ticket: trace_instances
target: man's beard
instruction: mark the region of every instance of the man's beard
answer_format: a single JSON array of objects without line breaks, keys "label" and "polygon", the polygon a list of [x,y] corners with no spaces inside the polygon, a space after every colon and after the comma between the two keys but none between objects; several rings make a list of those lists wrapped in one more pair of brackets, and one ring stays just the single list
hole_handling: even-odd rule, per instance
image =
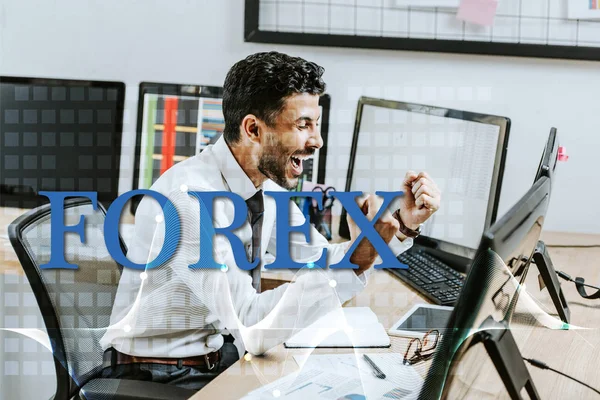
[{"label": "man's beard", "polygon": [[262,174],[266,176],[280,186],[288,190],[293,190],[296,186],[299,178],[288,179],[286,176],[286,170],[289,159],[286,149],[278,142],[269,147],[268,151],[263,151],[259,160],[258,169]]},{"label": "man's beard", "polygon": [[[258,170],[264,175],[280,186],[288,190],[292,190],[297,186],[299,177],[287,178],[286,171],[290,158],[289,150],[279,142],[273,134],[269,141],[269,146],[264,148],[258,163]],[[310,155],[314,154],[314,149],[308,149],[310,150],[299,151],[293,154],[302,155]]]}]

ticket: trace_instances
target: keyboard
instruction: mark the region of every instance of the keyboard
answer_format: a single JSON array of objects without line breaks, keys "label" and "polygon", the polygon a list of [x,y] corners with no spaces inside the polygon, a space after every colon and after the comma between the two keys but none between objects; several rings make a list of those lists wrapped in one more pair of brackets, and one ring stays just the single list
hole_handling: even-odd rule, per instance
[{"label": "keyboard", "polygon": [[434,303],[440,305],[450,306],[454,305],[460,293],[465,278],[459,273],[446,264],[440,261],[424,251],[406,252],[398,256],[398,260],[410,267],[407,269],[387,269],[401,280],[409,285],[421,293],[425,297]]}]

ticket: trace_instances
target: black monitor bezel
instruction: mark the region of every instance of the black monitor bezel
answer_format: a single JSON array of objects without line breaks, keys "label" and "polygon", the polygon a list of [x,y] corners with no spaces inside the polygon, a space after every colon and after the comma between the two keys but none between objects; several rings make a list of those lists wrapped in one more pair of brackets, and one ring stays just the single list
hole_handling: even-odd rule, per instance
[{"label": "black monitor bezel", "polygon": [[[117,175],[116,179],[113,179],[110,194],[102,194],[98,193],[98,201],[102,203],[107,207],[119,196],[119,185],[120,165],[122,149],[123,121],[126,86],[124,82],[114,81],[84,80],[55,78],[39,77],[19,77],[2,75],[0,78],[0,84],[5,83],[32,85],[63,86],[83,86],[117,90],[117,114],[115,124],[115,129],[112,146],[116,150],[112,160],[112,166]],[[36,195],[23,194],[21,195],[11,195],[10,202],[17,201],[21,204],[35,203],[39,205],[47,203],[49,200],[42,196]],[[0,206],[5,205],[2,200]]]},{"label": "black monitor bezel", "polygon": [[[426,377],[420,397],[424,399],[423,395],[430,396],[437,391],[446,393],[449,387],[446,383],[447,378],[453,376],[453,369],[457,367],[459,360],[473,343],[474,335],[468,336],[459,343],[456,336],[459,331],[464,332],[468,331],[475,332],[479,327],[471,325],[477,310],[489,294],[487,288],[482,289],[482,283],[489,282],[493,278],[492,273],[488,267],[494,258],[500,257],[506,265],[506,259],[516,247],[514,243],[521,243],[534,225],[545,218],[551,193],[551,179],[547,177],[540,177],[532,186],[524,196],[504,215],[493,224],[482,236],[481,242],[468,273],[459,297],[452,313],[445,331],[451,334],[443,336],[439,346],[440,351],[436,352],[432,365]],[[521,284],[531,263],[531,259],[535,249],[535,244],[525,263],[518,266],[521,274]],[[504,316],[502,321],[510,321],[518,295],[517,290]],[[513,269],[511,273],[518,272]]]},{"label": "black monitor bezel", "polygon": [[557,129],[554,127],[552,127],[549,134],[535,177],[536,181],[543,176],[551,178],[553,174],[557,164],[558,158],[558,152],[559,144],[557,136]]},{"label": "black monitor bezel", "polygon": [[[499,219],[484,233],[483,237],[492,247],[494,251],[500,255],[505,254],[506,246],[505,239],[516,232],[526,219],[529,220],[534,215],[534,211],[539,209],[540,204],[545,201],[548,203],[550,195],[551,180],[550,177],[542,177],[536,180],[526,194],[516,203]],[[545,211],[539,215],[545,215]]]},{"label": "black monitor bezel", "polygon": [[[484,229],[488,229],[496,219],[506,159],[511,121],[506,117],[489,115],[434,106],[373,98],[362,96],[358,102],[348,169],[345,190],[350,192],[359,135],[363,109],[367,105],[378,107],[401,110],[482,123],[490,125],[496,125],[500,127],[490,193],[490,197],[494,200],[488,203],[488,207]],[[440,240],[427,237],[419,237],[415,243],[463,258],[471,259],[477,250]],[[340,237],[350,238],[346,222],[346,213],[343,209],[340,226]]]},{"label": "black monitor bezel", "polygon": [[325,184],[326,167],[328,144],[328,138],[330,114],[331,102],[331,96],[324,92],[319,99],[319,104],[322,108],[322,113],[320,117],[320,123],[321,127],[320,131],[323,143],[322,147],[319,150],[319,159],[317,169],[317,184]]},{"label": "black monitor bezel", "polygon": [[[483,235],[482,243],[487,245],[506,262],[509,250],[515,246],[511,246],[507,239],[511,239],[513,242],[517,241],[514,234],[519,231],[523,233],[523,226],[530,227],[542,218],[539,229],[541,233],[543,225],[543,221],[547,212],[551,191],[552,181],[550,177],[542,176],[534,182],[532,186],[524,196],[502,217],[487,231]],[[535,249],[535,245],[530,254],[523,255],[527,259],[522,259],[520,263],[512,266],[511,271],[515,276],[525,276],[531,262],[531,257]],[[522,234],[518,242],[522,242],[522,240],[526,235]]]}]

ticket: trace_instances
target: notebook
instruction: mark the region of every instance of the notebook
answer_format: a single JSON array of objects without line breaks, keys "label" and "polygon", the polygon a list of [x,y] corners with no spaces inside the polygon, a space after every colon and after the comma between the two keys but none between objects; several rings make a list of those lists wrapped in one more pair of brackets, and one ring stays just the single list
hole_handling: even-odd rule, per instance
[{"label": "notebook", "polygon": [[367,307],[349,307],[337,309],[327,314],[293,336],[284,343],[286,348],[363,348],[390,347],[390,339],[385,329],[371,309]]}]

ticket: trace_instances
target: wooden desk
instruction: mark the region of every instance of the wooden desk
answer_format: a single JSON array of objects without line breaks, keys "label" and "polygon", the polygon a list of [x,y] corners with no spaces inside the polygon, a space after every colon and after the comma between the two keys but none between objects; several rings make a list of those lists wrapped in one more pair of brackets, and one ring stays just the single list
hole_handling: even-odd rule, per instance
[{"label": "wooden desk", "polygon": [[[520,316],[513,322],[512,332],[524,356],[541,360],[554,368],[577,378],[600,389],[600,375],[597,370],[600,352],[600,301],[584,300],[578,295],[574,284],[563,283],[563,290],[570,305],[572,324],[593,329],[582,330],[556,331],[535,325],[519,302],[515,315]],[[297,370],[293,355],[306,354],[310,350],[286,349],[281,345],[259,357],[253,357],[250,361],[240,360],[194,396],[191,400],[206,399],[238,399],[251,391]],[[413,290],[384,270],[373,273],[365,290],[349,302],[345,306],[370,306],[387,329],[416,303],[427,301]],[[477,345],[468,352],[461,362],[448,398],[509,398],[504,387],[481,345]],[[585,276],[590,283],[600,284],[600,248],[549,248],[555,267],[575,276]],[[527,366],[542,399],[590,398],[595,400],[598,396],[588,389],[568,379],[549,371]],[[547,291],[540,292],[537,283],[537,268],[532,264],[526,283],[529,293],[549,310],[554,310]],[[404,352],[409,339],[391,337],[392,347],[388,349],[356,349],[357,352]],[[550,243],[572,242],[572,235],[551,233],[542,236]],[[600,235],[577,235],[585,238],[584,244],[600,243]],[[429,365],[419,364],[418,371],[424,376]],[[314,354],[329,353],[333,350],[317,349]]]}]

